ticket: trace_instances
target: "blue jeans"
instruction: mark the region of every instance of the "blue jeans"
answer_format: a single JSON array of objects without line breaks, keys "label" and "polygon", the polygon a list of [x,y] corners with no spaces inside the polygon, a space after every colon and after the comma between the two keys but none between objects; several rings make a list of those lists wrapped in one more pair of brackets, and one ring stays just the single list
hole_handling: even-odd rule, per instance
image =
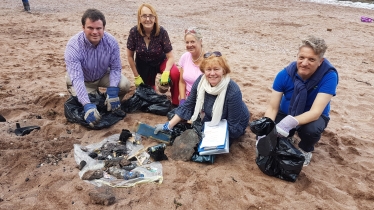
[{"label": "blue jeans", "polygon": [[[296,130],[301,140],[298,145],[299,147],[300,148],[306,152],[310,152],[314,151],[314,145],[320,140],[322,133],[325,129],[327,126],[330,119],[328,117],[321,115],[317,120],[304,125],[298,126],[290,131],[289,137],[292,137],[295,133]],[[285,113],[279,111],[276,116],[275,123],[279,123],[283,118],[287,116],[287,114],[283,114]]]},{"label": "blue jeans", "polygon": [[26,0],[22,0],[23,3],[28,3],[30,1]]}]

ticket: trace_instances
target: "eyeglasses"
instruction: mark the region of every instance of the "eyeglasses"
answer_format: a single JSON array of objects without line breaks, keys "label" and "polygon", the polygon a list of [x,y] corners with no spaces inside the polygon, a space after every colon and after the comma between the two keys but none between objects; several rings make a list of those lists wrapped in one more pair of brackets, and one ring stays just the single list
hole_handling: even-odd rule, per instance
[{"label": "eyeglasses", "polygon": [[151,20],[154,20],[155,18],[155,16],[151,14],[149,15],[144,15],[146,14],[140,16],[140,17],[145,20],[148,18]]},{"label": "eyeglasses", "polygon": [[196,34],[196,33],[195,29],[185,29],[185,34],[192,33],[192,34]]},{"label": "eyeglasses", "polygon": [[211,56],[211,55],[215,55],[215,57],[221,57],[222,56],[221,52],[217,51],[213,51],[215,52],[208,52],[204,54],[204,58],[207,58]]}]

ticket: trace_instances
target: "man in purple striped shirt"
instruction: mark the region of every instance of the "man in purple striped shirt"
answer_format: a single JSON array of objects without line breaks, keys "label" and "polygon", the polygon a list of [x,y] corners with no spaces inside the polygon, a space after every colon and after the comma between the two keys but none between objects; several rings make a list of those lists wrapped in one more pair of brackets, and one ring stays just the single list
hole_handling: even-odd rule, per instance
[{"label": "man in purple striped shirt", "polygon": [[89,9],[82,15],[82,21],[83,31],[78,33],[70,39],[67,45],[65,53],[65,59],[67,71],[66,81],[68,90],[73,96],[77,96],[79,102],[83,105],[85,113],[84,119],[92,126],[100,121],[101,117],[97,109],[96,105],[90,102],[88,94],[96,92],[99,87],[107,87],[106,93],[107,97],[105,102],[107,106],[108,111],[119,109],[121,105],[121,100],[129,90],[131,84],[127,78],[121,72],[121,68],[120,51],[118,43],[112,35],[104,31],[106,22],[105,17],[99,10],[93,9]]}]

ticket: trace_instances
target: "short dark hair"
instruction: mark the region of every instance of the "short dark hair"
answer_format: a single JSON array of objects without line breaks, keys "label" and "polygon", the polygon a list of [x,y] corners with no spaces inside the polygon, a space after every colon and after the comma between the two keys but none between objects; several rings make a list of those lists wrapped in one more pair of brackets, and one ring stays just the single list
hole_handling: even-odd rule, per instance
[{"label": "short dark hair", "polygon": [[85,26],[86,20],[88,18],[92,21],[94,22],[100,20],[103,22],[103,26],[105,27],[106,23],[105,17],[103,13],[100,11],[96,9],[87,9],[83,15],[81,21],[83,26]]}]

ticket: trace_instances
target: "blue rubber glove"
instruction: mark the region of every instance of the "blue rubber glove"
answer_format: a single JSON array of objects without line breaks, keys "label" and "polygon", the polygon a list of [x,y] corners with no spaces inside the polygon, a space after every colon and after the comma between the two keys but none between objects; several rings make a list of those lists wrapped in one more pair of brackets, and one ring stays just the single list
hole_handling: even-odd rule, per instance
[{"label": "blue rubber glove", "polygon": [[105,105],[107,105],[107,111],[115,110],[120,108],[121,106],[118,95],[119,91],[119,88],[117,87],[107,87],[107,92],[106,90],[107,96],[107,97],[105,101]]},{"label": "blue rubber glove", "polygon": [[166,124],[157,124],[155,127],[155,129],[154,134],[158,134],[158,132],[163,131],[171,131],[173,130],[169,128],[169,122],[164,123]]},{"label": "blue rubber glove", "polygon": [[96,124],[101,120],[101,116],[97,109],[96,105],[91,103],[87,103],[89,104],[84,105],[84,111],[85,113],[84,118],[88,124],[92,127]]},{"label": "blue rubber glove", "polygon": [[297,119],[290,115],[288,115],[282,119],[276,126],[276,131],[277,129],[278,134],[284,137],[288,137],[289,135],[289,131],[296,127],[299,123],[297,120]]},{"label": "blue rubber glove", "polygon": [[180,106],[184,104],[186,100],[187,99],[181,99],[180,102],[179,106],[180,104]]}]

